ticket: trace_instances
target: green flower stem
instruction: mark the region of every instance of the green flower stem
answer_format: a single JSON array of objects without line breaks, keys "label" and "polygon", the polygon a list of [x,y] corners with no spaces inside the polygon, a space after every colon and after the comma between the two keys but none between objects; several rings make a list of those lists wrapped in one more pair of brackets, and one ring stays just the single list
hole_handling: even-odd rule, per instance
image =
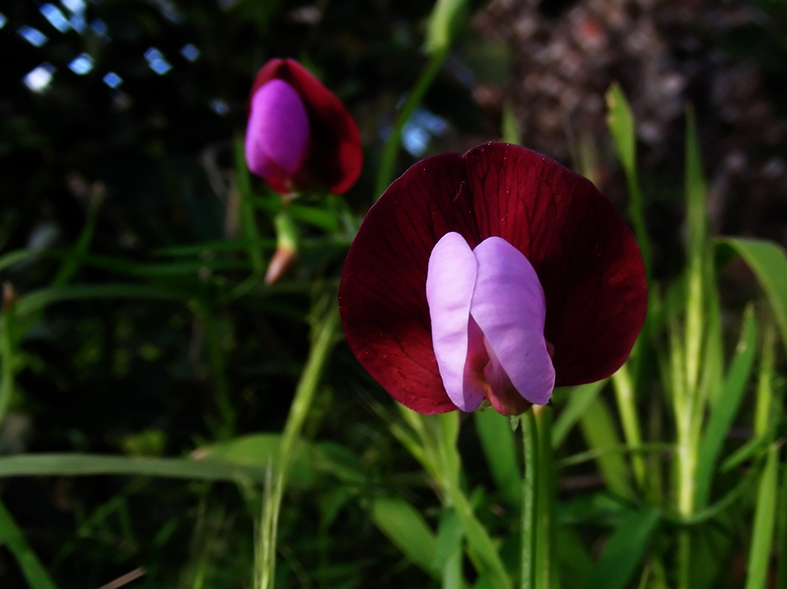
[{"label": "green flower stem", "polygon": [[335,342],[335,336],[339,322],[338,308],[332,307],[323,321],[315,329],[315,335],[310,354],[301,376],[282,436],[279,462],[276,467],[270,466],[266,477],[265,494],[263,502],[262,522],[259,530],[260,540],[255,587],[259,589],[270,589],[274,587],[278,522],[283,494],[289,470],[293,460],[297,444],[330,352]]},{"label": "green flower stem", "polygon": [[523,444],[525,467],[523,487],[522,536],[521,548],[522,552],[522,568],[521,589],[548,589],[551,585],[552,559],[553,550],[554,502],[555,485],[551,442],[552,408],[545,406],[535,406],[520,417],[523,435]]},{"label": "green flower stem", "polygon": [[422,100],[426,92],[431,85],[442,65],[448,53],[448,46],[435,51],[421,76],[414,87],[408,95],[402,107],[398,117],[385,144],[379,170],[375,194],[378,199],[392,181],[402,132],[405,125],[411,117]]}]

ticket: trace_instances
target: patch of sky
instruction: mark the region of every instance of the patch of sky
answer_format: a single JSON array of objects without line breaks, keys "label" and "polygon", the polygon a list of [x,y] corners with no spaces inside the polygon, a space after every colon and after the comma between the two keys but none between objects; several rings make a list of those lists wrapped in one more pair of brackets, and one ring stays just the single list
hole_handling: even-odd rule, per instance
[{"label": "patch of sky", "polygon": [[115,73],[110,71],[103,78],[103,82],[108,86],[113,89],[118,87],[123,82],[122,78]]},{"label": "patch of sky", "polygon": [[79,33],[82,34],[87,30],[88,26],[82,14],[73,14],[69,20],[70,26]]},{"label": "patch of sky", "polygon": [[110,39],[108,35],[108,28],[106,24],[103,20],[97,18],[90,22],[90,27],[97,36],[104,42],[108,42]]},{"label": "patch of sky", "polygon": [[191,44],[186,44],[180,51],[181,55],[186,59],[191,62],[195,61],[199,58],[200,54],[199,49],[195,45]]},{"label": "patch of sky", "polygon": [[55,69],[51,64],[44,62],[24,76],[23,83],[31,90],[35,92],[42,92],[48,87],[51,82],[53,73]]},{"label": "patch of sky", "polygon": [[43,46],[48,40],[47,36],[36,29],[23,24],[17,31],[23,38],[31,44],[37,47]]},{"label": "patch of sky", "polygon": [[183,23],[183,18],[177,11],[173,3],[168,0],[153,0],[153,2],[159,9],[163,16],[172,22],[178,24]]},{"label": "patch of sky", "polygon": [[61,3],[66,9],[75,14],[82,13],[85,11],[86,5],[84,0],[61,0]]},{"label": "patch of sky", "polygon": [[163,75],[172,69],[172,65],[168,62],[166,60],[163,55],[158,49],[151,47],[144,54],[150,68],[159,75]]},{"label": "patch of sky", "polygon": [[43,16],[47,19],[52,26],[62,33],[66,32],[71,28],[68,20],[58,8],[51,4],[48,3],[41,6],[39,10]]},{"label": "patch of sky", "polygon": [[220,99],[215,99],[210,102],[210,108],[215,112],[221,116],[226,116],[229,112],[229,107],[225,101]]},{"label": "patch of sky", "polygon": [[84,53],[75,58],[68,66],[73,72],[79,75],[83,75],[89,72],[93,69],[93,59],[88,55]]},{"label": "patch of sky", "polygon": [[7,21],[6,17],[1,13],[0,14],[0,29],[2,29],[5,25]]},{"label": "patch of sky", "polygon": [[419,157],[425,153],[432,138],[442,136],[446,131],[448,126],[446,120],[423,108],[418,108],[410,119],[404,126],[402,130],[402,144],[406,151],[415,157]]}]

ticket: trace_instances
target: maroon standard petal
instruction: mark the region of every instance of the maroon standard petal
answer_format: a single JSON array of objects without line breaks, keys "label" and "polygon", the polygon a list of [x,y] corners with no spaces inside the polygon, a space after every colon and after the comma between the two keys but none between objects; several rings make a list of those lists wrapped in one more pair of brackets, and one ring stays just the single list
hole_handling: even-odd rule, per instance
[{"label": "maroon standard petal", "polygon": [[281,193],[290,193],[293,187],[303,189],[320,186],[336,194],[342,194],[351,188],[360,174],[362,163],[362,151],[359,132],[353,118],[338,98],[297,62],[291,59],[272,59],[260,70],[251,89],[251,96],[264,84],[273,79],[281,79],[293,87],[302,99],[309,118],[310,140],[308,151],[301,166],[292,179],[292,187],[277,181],[269,182],[272,188]]},{"label": "maroon standard petal", "polygon": [[544,290],[546,302],[545,338],[554,348],[555,386],[581,384],[607,377],[625,361],[644,322],[647,302],[646,282],[641,254],[632,234],[609,201],[588,181],[553,161],[524,148],[492,142],[472,149],[463,156],[448,153],[419,162],[393,183],[368,214],[348,254],[340,290],[340,307],[348,343],[363,366],[392,396],[410,408],[426,414],[454,409],[443,388],[432,348],[425,285],[429,255],[436,242],[448,231],[460,232],[472,249],[486,237],[501,236],[523,253],[532,264]]}]

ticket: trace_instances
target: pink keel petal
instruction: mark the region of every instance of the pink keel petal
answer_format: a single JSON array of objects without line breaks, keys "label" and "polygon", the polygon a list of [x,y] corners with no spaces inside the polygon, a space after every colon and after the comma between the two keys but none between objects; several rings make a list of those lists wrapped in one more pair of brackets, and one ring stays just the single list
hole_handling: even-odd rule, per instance
[{"label": "pink keel petal", "polygon": [[464,238],[455,232],[449,232],[440,239],[433,249],[429,259],[426,283],[426,294],[430,314],[433,346],[440,374],[448,397],[462,411],[472,411],[483,402],[483,393],[478,390],[464,387],[465,364],[468,352],[468,325],[470,318],[470,309],[477,272],[476,258]]},{"label": "pink keel petal", "polygon": [[261,86],[254,94],[251,101],[251,111],[248,122],[245,144],[247,162],[252,172],[263,178],[290,176],[298,170],[306,154],[310,134],[308,117],[303,103],[297,92],[287,83],[279,79],[273,79]]},{"label": "pink keel petal", "polygon": [[473,252],[478,264],[477,278],[470,311],[498,360],[503,370],[522,397],[531,403],[543,405],[549,400],[555,381],[555,371],[547,349],[544,334],[546,308],[543,289],[531,264],[522,253],[502,238],[490,237],[478,245]]}]

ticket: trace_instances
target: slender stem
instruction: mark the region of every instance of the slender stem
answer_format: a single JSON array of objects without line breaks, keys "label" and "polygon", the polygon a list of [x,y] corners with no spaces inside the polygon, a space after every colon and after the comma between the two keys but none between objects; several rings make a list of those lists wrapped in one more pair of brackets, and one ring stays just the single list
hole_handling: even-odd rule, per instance
[{"label": "slender stem", "polygon": [[260,537],[260,554],[255,588],[260,589],[270,589],[274,587],[278,520],[284,490],[298,440],[313,400],[322,372],[334,343],[334,338],[339,322],[338,308],[332,308],[326,317],[316,330],[316,337],[296,390],[294,398],[282,436],[279,463],[272,470],[270,482],[266,482]]},{"label": "slender stem", "polygon": [[535,415],[532,410],[527,412],[520,417],[523,436],[523,447],[525,468],[523,482],[522,515],[521,564],[522,568],[521,589],[535,589],[535,550],[537,515],[537,480],[536,473],[538,457],[538,434]]},{"label": "slender stem", "polygon": [[536,589],[548,589],[553,585],[552,576],[553,535],[552,530],[554,523],[554,496],[555,490],[553,460],[551,445],[552,408],[547,406],[534,406],[532,411],[534,415],[538,430],[538,457],[536,466],[537,488],[536,514],[538,518],[536,524],[536,540],[535,549],[536,553],[535,584]]},{"label": "slender stem", "polygon": [[393,177],[402,132],[405,125],[421,102],[424,96],[440,69],[448,53],[447,47],[434,53],[418,81],[408,95],[385,144],[379,170],[375,194],[379,198],[390,183]]}]

